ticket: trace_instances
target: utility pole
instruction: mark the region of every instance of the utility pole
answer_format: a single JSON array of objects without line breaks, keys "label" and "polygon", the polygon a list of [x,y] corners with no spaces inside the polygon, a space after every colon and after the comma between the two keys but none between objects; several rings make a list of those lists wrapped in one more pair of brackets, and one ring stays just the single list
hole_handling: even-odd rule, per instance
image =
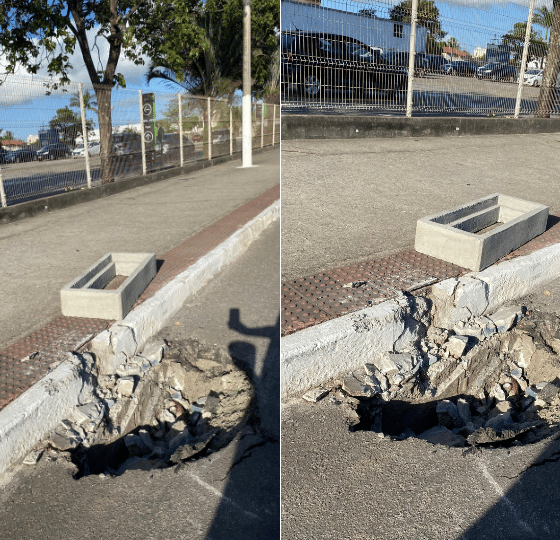
[{"label": "utility pole", "polygon": [[243,87],[242,110],[242,167],[252,167],[252,137],[251,114],[252,107],[251,90],[251,5],[250,0],[243,0],[244,7],[243,14]]}]

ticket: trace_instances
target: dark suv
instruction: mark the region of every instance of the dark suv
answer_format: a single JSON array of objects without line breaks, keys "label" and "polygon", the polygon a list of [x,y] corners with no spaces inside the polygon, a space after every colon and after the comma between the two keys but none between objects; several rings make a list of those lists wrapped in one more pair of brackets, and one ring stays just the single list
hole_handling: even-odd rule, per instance
[{"label": "dark suv", "polygon": [[71,153],[70,148],[66,144],[62,143],[57,143],[53,144],[47,145],[37,151],[37,159],[42,160],[50,159],[50,160],[62,158],[66,158],[70,157]]},{"label": "dark suv", "polygon": [[510,82],[515,82],[518,76],[516,68],[510,64],[502,63],[488,63],[483,66],[478,68],[477,73],[477,78],[489,78],[494,81],[500,80]]},{"label": "dark suv", "polygon": [[284,94],[290,89],[301,93],[310,98],[319,98],[325,89],[351,91],[355,95],[364,96],[368,93],[383,91],[391,100],[406,87],[407,71],[403,67],[392,66],[387,63],[378,49],[369,46],[355,39],[338,35],[307,32],[297,32],[283,35],[282,59],[282,79]]}]

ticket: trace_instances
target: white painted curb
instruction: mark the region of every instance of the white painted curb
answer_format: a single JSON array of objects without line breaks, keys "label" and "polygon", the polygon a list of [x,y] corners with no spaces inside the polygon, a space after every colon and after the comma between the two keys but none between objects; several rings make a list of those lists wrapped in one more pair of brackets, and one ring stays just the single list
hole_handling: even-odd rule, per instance
[{"label": "white painted curb", "polygon": [[242,254],[266,227],[279,218],[281,202],[277,201],[231,236],[214,250],[204,256],[131,312],[126,317],[95,337],[91,343],[91,350],[96,356],[100,374],[114,373],[119,365],[139,352],[149,339],[165,326],[167,322],[181,307],[187,298],[195,293],[220,271]]},{"label": "white painted curb", "polygon": [[[91,340],[95,345],[93,352],[103,354],[102,364],[104,368],[116,367],[128,357],[133,356],[164,326],[171,316],[177,312],[188,297],[195,293],[222,269],[241,255],[266,227],[279,218],[281,202],[277,201],[236,232],[221,244],[163,287],[125,318]],[[93,387],[82,364],[72,355],[73,360],[67,360],[0,411],[0,475],[24,457],[39,441],[53,431],[75,406],[93,399]]]},{"label": "white painted curb", "polygon": [[[379,305],[356,312],[286,336],[281,339],[281,396],[283,400],[301,393],[330,379],[359,368],[381,353],[395,350],[397,341],[403,342],[402,330],[404,323],[398,302],[388,301]],[[560,276],[560,243],[499,264],[480,272],[472,272],[458,279],[449,279],[434,285],[432,289],[433,312],[439,320],[437,325],[450,328],[454,323],[469,317],[492,313],[504,304],[518,299],[544,283]],[[360,320],[364,322],[360,325],[355,322]]]},{"label": "white painted curb", "polygon": [[65,361],[54,370],[0,411],[0,474],[4,472],[15,463],[20,460],[45,436],[54,430],[64,418],[66,418],[75,405],[93,400],[93,386],[89,377],[85,376],[85,367],[80,361],[78,356],[70,355],[72,359]]}]

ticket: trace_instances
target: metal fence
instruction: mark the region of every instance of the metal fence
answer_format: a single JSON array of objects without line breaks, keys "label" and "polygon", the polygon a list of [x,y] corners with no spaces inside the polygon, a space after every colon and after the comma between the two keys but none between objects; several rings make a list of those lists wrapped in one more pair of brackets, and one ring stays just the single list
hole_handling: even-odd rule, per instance
[{"label": "metal fence", "polygon": [[[25,77],[9,76],[0,85],[0,200],[3,207],[45,196],[100,185],[102,181],[98,108],[94,89],[88,85],[72,84],[61,87],[47,80]],[[241,152],[242,145],[241,120],[241,98],[234,97],[233,101],[160,92],[147,94],[137,90],[113,89],[111,99],[112,144],[109,151],[108,165],[110,181],[115,181],[193,162]],[[254,102],[252,114],[252,147],[258,148],[279,143],[280,106]],[[152,108],[148,122],[144,108],[147,102]]]},{"label": "metal fence", "polygon": [[[425,0],[413,1],[360,2],[348,0],[281,0],[282,50],[281,54],[282,110],[355,110],[407,115],[452,114],[468,116],[534,115],[541,87],[543,69],[546,64],[552,22],[551,15],[552,1],[544,0],[533,10],[534,0],[514,2],[478,0]],[[556,85],[551,91],[552,101],[547,102],[549,114],[559,114],[560,106]]]}]

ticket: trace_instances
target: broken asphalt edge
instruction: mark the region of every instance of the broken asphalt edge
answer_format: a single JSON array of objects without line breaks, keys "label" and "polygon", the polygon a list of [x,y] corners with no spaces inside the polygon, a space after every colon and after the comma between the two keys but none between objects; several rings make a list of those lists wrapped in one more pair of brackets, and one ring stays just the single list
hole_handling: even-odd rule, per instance
[{"label": "broken asphalt edge", "polygon": [[[205,255],[146,300],[124,318],[96,336],[91,342],[91,351],[95,356],[99,374],[114,373],[119,365],[142,350],[148,342],[169,320],[181,307],[186,299],[198,291],[219,272],[243,253],[262,231],[280,217],[280,202],[276,201],[214,249]],[[91,400],[94,388],[90,376],[89,355],[68,354],[69,358],[0,411],[0,474],[4,473],[27,455],[32,448],[57,427],[75,406]]]},{"label": "broken asphalt edge", "polygon": [[[362,367],[375,356],[388,351],[398,351],[412,345],[414,337],[410,330],[410,310],[397,298],[366,308],[297,332],[281,338],[281,400],[285,402],[326,381]],[[496,309],[529,293],[537,287],[560,275],[560,244],[555,244],[527,255],[494,265],[483,271],[469,273],[459,278],[452,278],[433,285],[429,295],[432,302],[432,325],[448,329],[461,320],[493,313]]]}]

